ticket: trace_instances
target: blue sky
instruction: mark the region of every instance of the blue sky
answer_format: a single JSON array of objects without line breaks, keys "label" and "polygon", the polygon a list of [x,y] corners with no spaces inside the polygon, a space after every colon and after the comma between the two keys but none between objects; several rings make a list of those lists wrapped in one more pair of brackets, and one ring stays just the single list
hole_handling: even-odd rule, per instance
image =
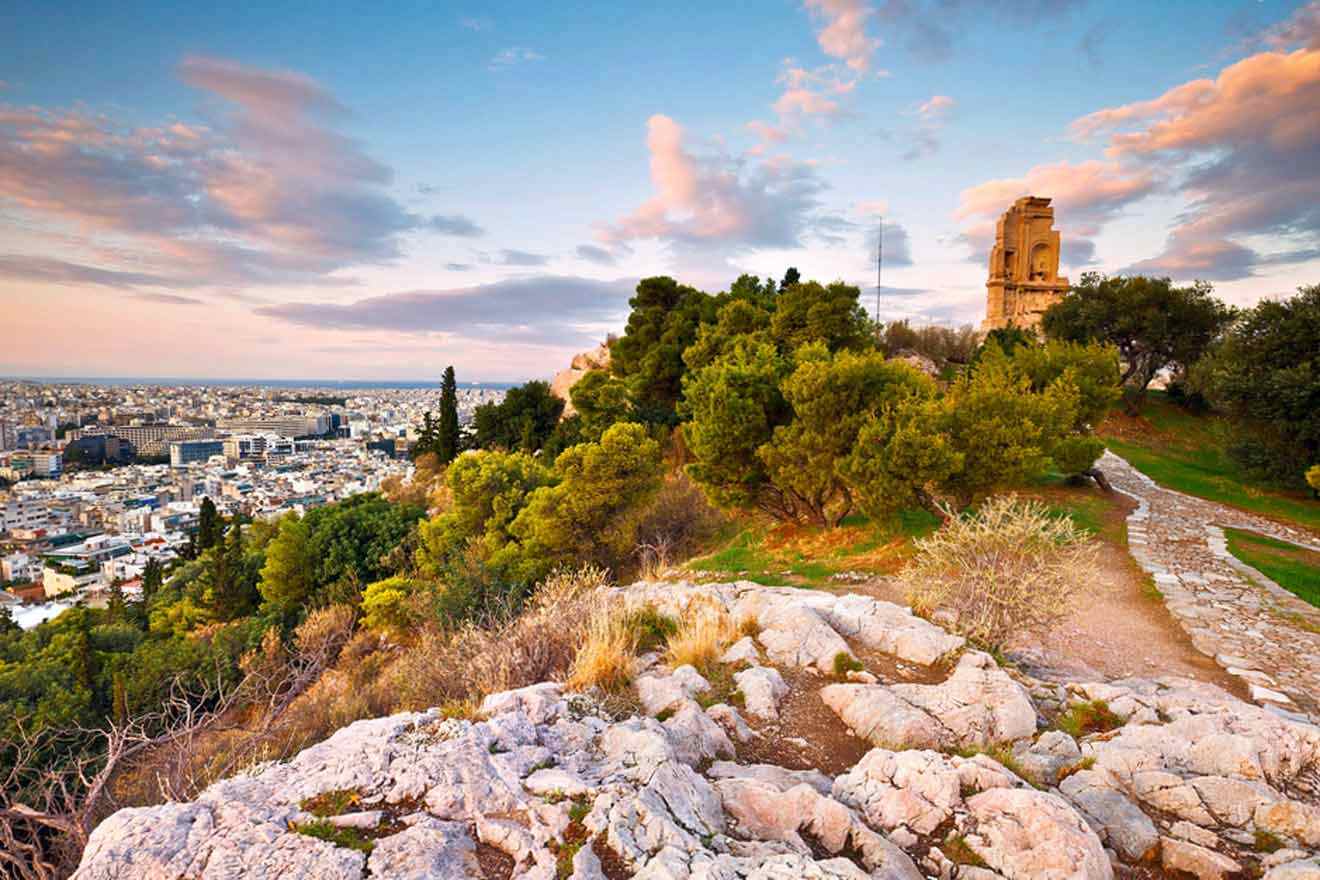
[{"label": "blue sky", "polygon": [[0,308],[11,319],[0,343],[0,374],[428,378],[452,361],[466,379],[502,380],[551,374],[573,352],[621,325],[636,278],[663,272],[716,292],[743,271],[777,276],[794,264],[809,277],[871,285],[874,232],[883,210],[886,243],[885,314],[946,322],[980,321],[989,227],[1018,194],[1054,197],[1069,271],[1141,271],[1212,280],[1225,299],[1246,303],[1320,280],[1320,2],[1102,3],[1083,0],[809,0],[805,2],[628,4],[266,3],[238,9],[162,3],[9,3],[0,15]]}]

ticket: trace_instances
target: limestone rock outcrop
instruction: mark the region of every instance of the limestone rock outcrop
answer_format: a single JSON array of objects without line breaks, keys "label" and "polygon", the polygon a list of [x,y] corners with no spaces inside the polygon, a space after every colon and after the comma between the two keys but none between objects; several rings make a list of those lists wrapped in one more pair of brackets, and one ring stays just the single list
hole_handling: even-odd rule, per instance
[{"label": "limestone rock outcrop", "polygon": [[602,343],[594,349],[575,355],[568,368],[557,373],[552,380],[550,389],[552,394],[565,401],[562,417],[567,418],[575,413],[570,394],[572,387],[587,373],[593,370],[608,370],[611,362],[611,354],[607,343]]},{"label": "limestone rock outcrop", "polygon": [[[94,829],[77,880],[212,880],[216,878],[481,878],[493,858],[511,866],[498,874],[524,880],[614,880],[623,876],[703,880],[919,880],[1104,880],[1161,865],[1171,876],[1320,880],[1320,727],[1244,702],[1214,686],[1176,678],[1050,683],[1013,671],[899,607],[865,597],[741,584],[647,584],[613,590],[613,598],[677,614],[696,603],[757,624],[712,666],[671,668],[650,654],[633,682],[637,711],[617,716],[617,704],[549,682],[487,697],[473,719],[446,719],[437,709],[357,722],[285,762],[268,764],[210,786],[193,802],[120,810]],[[1067,706],[1103,702],[1114,728],[1070,735],[1054,726]],[[880,651],[868,684],[841,683],[832,658],[844,653],[864,664]],[[308,799],[345,790],[355,795],[351,814],[317,818]],[[367,845],[352,849],[308,833],[319,821],[358,835]],[[819,749],[822,740],[850,756],[825,771],[805,756],[838,758]]]}]

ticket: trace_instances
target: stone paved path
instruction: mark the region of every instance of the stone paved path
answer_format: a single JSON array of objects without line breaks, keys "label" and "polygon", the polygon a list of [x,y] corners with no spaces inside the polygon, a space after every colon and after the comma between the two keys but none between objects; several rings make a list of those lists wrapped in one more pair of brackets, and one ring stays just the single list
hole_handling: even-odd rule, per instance
[{"label": "stone paved path", "polygon": [[1139,502],[1127,519],[1130,553],[1163,593],[1166,606],[1199,650],[1212,657],[1231,674],[1241,677],[1255,702],[1288,713],[1300,713],[1320,721],[1320,611],[1228,554],[1222,527],[1243,528],[1320,551],[1320,536],[1230,507],[1163,488],[1110,451],[1098,463],[1115,488]]}]

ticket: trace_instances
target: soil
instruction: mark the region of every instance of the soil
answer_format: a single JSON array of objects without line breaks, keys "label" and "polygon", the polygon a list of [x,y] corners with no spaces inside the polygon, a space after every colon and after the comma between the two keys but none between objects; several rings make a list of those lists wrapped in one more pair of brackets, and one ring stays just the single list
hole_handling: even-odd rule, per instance
[{"label": "soil", "polygon": [[804,670],[780,669],[790,691],[780,704],[778,722],[760,722],[747,713],[744,717],[763,737],[758,740],[737,746],[739,764],[771,763],[790,770],[816,769],[832,777],[845,772],[858,762],[872,747],[866,742],[850,733],[835,714],[822,700],[819,691],[832,680]]},{"label": "soil", "polygon": [[478,843],[475,849],[483,880],[507,880],[512,877],[516,863],[512,857],[491,845],[484,843]]},{"label": "soil", "polygon": [[[1111,680],[1130,677],[1180,676],[1221,686],[1238,697],[1248,698],[1241,680],[1224,672],[1213,660],[1197,650],[1150,586],[1125,546],[1125,520],[1134,503],[1117,492],[1106,513],[1096,568],[1076,603],[1076,611],[1049,631],[1027,635],[1007,648],[1006,655],[1029,674],[1047,680]],[[838,592],[859,592],[904,606],[907,602],[894,578],[883,577],[856,584],[842,584],[832,589]]]}]

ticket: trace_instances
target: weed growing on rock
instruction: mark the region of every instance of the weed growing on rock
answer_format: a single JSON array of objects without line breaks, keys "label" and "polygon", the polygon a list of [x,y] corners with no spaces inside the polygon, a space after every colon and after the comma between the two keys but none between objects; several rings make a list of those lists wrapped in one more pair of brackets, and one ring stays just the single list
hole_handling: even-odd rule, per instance
[{"label": "weed growing on rock", "polygon": [[833,673],[835,678],[842,680],[847,680],[849,672],[861,671],[865,671],[865,666],[854,657],[846,652],[839,651],[833,659]]},{"label": "weed growing on rock", "polygon": [[292,829],[297,833],[322,840],[340,847],[354,849],[369,855],[374,848],[374,840],[364,835],[360,830],[351,828],[341,828],[324,819],[318,819],[310,822],[292,824]]},{"label": "weed growing on rock", "polygon": [[973,850],[962,835],[953,834],[942,843],[939,848],[947,858],[955,864],[981,868],[988,868],[987,864],[983,858]]},{"label": "weed growing on rock", "polygon": [[648,603],[629,611],[624,617],[624,626],[634,634],[637,652],[645,653],[665,646],[670,638],[677,633],[679,625],[676,619],[657,610],[653,604]]},{"label": "weed growing on rock", "polygon": [[328,791],[305,799],[300,804],[301,809],[320,818],[325,818],[342,815],[361,802],[361,793],[355,789],[341,789]]},{"label": "weed growing on rock", "polygon": [[1124,721],[1110,709],[1107,703],[1101,700],[1072,704],[1068,709],[1055,720],[1055,727],[1077,739],[1090,734],[1106,733],[1123,726]]}]

